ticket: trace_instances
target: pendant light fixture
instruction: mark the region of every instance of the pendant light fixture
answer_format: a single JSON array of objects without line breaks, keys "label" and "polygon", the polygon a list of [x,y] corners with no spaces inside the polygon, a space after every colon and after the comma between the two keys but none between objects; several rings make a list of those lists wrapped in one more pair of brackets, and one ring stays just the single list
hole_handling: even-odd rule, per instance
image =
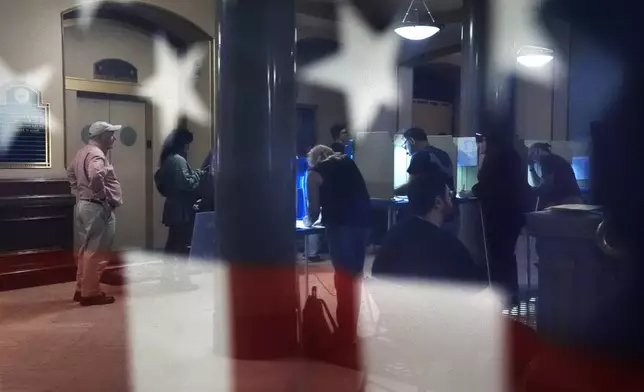
[{"label": "pendant light fixture", "polygon": [[[552,50],[542,46],[524,45],[517,51],[517,62],[522,65],[529,68],[535,68],[542,67],[551,62],[554,58],[554,53]],[[540,36],[537,40],[542,42],[531,42],[539,44],[543,43],[543,42],[546,35],[538,24],[535,24],[532,28],[533,34]],[[535,13],[540,12],[543,2],[542,0],[528,0],[536,3],[534,8],[529,11]]]},{"label": "pendant light fixture", "polygon": [[425,2],[425,0],[412,0],[401,23],[395,28],[395,32],[402,37],[409,40],[424,40],[438,33],[443,27],[443,25],[437,24]]},{"label": "pendant light fixture", "polygon": [[544,66],[550,62],[554,59],[553,51],[549,49],[541,47],[535,46],[524,46],[519,49],[517,55],[517,59],[518,63],[526,67],[532,68],[536,68]]}]

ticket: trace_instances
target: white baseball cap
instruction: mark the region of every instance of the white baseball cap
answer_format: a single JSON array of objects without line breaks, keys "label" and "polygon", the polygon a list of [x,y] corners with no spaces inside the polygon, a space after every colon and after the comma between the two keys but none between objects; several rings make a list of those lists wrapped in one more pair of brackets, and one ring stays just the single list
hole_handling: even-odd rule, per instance
[{"label": "white baseball cap", "polygon": [[89,137],[92,138],[100,135],[106,132],[111,132],[118,131],[122,129],[122,125],[115,125],[108,123],[104,121],[97,121],[90,126],[89,131]]}]

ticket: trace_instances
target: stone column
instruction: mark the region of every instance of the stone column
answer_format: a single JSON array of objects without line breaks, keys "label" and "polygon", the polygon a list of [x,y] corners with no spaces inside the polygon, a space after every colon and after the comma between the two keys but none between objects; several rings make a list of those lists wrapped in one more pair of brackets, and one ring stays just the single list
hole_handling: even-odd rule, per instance
[{"label": "stone column", "polygon": [[473,136],[481,129],[484,113],[494,114],[501,122],[503,131],[508,133],[508,138],[513,138],[515,133],[514,118],[514,81],[513,70],[500,69],[502,64],[513,61],[511,57],[514,49],[512,39],[508,38],[499,40],[494,33],[493,17],[498,0],[464,0],[465,18],[463,22],[462,39],[461,96],[460,103],[460,122],[461,136]]},{"label": "stone column", "polygon": [[295,148],[295,0],[258,1],[254,0],[217,0],[216,75],[216,150],[217,243],[222,261],[227,267],[227,311],[216,314],[230,331],[226,350],[234,359],[253,360],[270,360],[295,356],[297,352],[297,302],[295,258],[295,185],[294,170]]}]

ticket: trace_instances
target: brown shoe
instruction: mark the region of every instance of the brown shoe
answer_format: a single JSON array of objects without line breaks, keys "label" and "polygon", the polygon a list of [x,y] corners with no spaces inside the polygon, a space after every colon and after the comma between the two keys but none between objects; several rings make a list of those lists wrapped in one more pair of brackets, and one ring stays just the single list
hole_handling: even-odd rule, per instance
[{"label": "brown shoe", "polygon": [[115,298],[112,296],[108,296],[103,293],[97,296],[85,297],[80,298],[80,304],[83,306],[87,306],[104,305],[111,304],[115,302]]},{"label": "brown shoe", "polygon": [[80,302],[80,301],[82,297],[80,291],[76,291],[73,297],[73,301],[76,302]]}]

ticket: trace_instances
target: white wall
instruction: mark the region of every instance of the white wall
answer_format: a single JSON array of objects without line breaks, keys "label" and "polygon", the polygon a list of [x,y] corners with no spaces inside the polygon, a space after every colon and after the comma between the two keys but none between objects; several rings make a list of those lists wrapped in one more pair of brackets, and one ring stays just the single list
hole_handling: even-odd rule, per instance
[{"label": "white wall", "polygon": [[[343,94],[334,91],[303,83],[297,83],[297,104],[308,105],[316,107],[316,143],[329,145],[332,141],[330,130],[331,126],[337,123],[346,123],[347,120],[346,115],[344,98]],[[301,14],[296,14],[297,40],[309,38],[316,38],[337,39],[335,24],[327,20]]]},{"label": "white wall", "polygon": [[151,37],[132,29],[127,25],[107,20],[97,19],[92,22],[91,30],[85,32],[72,23],[65,26],[63,31],[65,76],[93,80],[93,66],[95,62],[104,59],[120,59],[128,62],[137,68],[140,82],[151,74],[154,68],[153,49]]},{"label": "white wall", "polygon": [[[116,22],[104,20],[95,20],[89,32],[82,32],[77,26],[64,27],[64,48],[65,76],[93,80],[93,64],[97,61],[108,58],[120,59],[128,62],[137,68],[139,83],[141,83],[153,73],[155,69],[152,37],[143,34],[127,26]],[[199,166],[210,149],[212,136],[210,122],[206,126],[190,122],[190,128],[195,137],[189,158],[191,164]],[[207,107],[211,106],[210,99],[211,81],[209,56],[206,54],[203,59],[202,70],[194,83],[202,101]],[[157,157],[164,137],[170,130],[161,129],[157,126],[159,122],[155,113],[153,120],[155,127],[154,135],[159,137],[153,138],[153,155]],[[201,43],[207,48],[208,42]]]},{"label": "white wall", "polygon": [[[43,101],[50,104],[52,118],[56,118],[61,126],[57,129],[52,129],[52,169],[0,169],[0,178],[65,178],[65,153],[63,132],[64,107],[63,60],[61,14],[76,4],[75,0],[2,0],[2,14],[0,18],[0,56],[5,63],[19,75],[46,65],[54,73],[50,84],[42,91]],[[144,0],[143,3],[148,3],[173,12],[193,22],[213,37],[215,32],[215,0]]]},{"label": "white wall", "polygon": [[413,68],[407,67],[398,67],[398,122],[396,131],[412,127],[413,88],[414,78]]},{"label": "white wall", "polygon": [[442,133],[449,135],[453,135],[453,124],[452,120],[453,112],[453,107],[451,103],[426,100],[422,99],[414,99],[412,106],[412,123],[414,127],[419,127],[424,130],[429,134],[438,135]]},{"label": "white wall", "polygon": [[[139,84],[150,76],[155,70],[153,44],[153,38],[120,23],[106,20],[95,20],[90,31],[84,32],[75,25],[64,27],[64,48],[65,76],[93,80],[93,66],[96,61],[108,58],[120,59],[128,62],[138,69]],[[210,149],[211,143],[211,127],[191,123],[190,128],[194,135],[194,140],[188,157],[191,164],[198,167]],[[166,229],[161,223],[161,219],[164,200],[157,192],[153,192],[152,198],[153,204],[153,244],[155,248],[162,247],[167,234]],[[152,144],[152,173],[154,172],[164,139],[170,130],[160,129],[156,108],[152,110],[154,118],[146,118],[153,123]],[[210,107],[210,89],[209,56],[204,56],[203,70],[195,82],[205,105]],[[80,130],[74,129],[66,129],[67,139],[77,138]],[[67,156],[68,164],[74,156]],[[145,180],[152,183],[152,177]]]},{"label": "white wall", "polygon": [[332,140],[330,133],[330,127],[336,123],[341,123],[346,122],[346,116],[344,98],[342,94],[329,90],[300,83],[298,85],[297,103],[302,104],[316,106],[316,120],[317,144],[330,144]]},{"label": "white wall", "polygon": [[516,87],[515,120],[517,136],[523,139],[548,140],[553,140],[553,77],[554,67],[551,62],[542,68],[537,68],[527,69],[521,66],[519,74],[520,78],[517,82]]},{"label": "white wall", "polygon": [[[517,65],[515,69],[517,71],[518,79],[516,86],[515,122],[517,135],[522,139],[537,140],[565,140],[567,133],[567,71],[566,53],[561,49],[556,51],[556,57],[553,62],[541,68],[528,68]],[[433,62],[449,63],[461,66],[462,57],[461,53],[457,53],[437,59]]]}]

